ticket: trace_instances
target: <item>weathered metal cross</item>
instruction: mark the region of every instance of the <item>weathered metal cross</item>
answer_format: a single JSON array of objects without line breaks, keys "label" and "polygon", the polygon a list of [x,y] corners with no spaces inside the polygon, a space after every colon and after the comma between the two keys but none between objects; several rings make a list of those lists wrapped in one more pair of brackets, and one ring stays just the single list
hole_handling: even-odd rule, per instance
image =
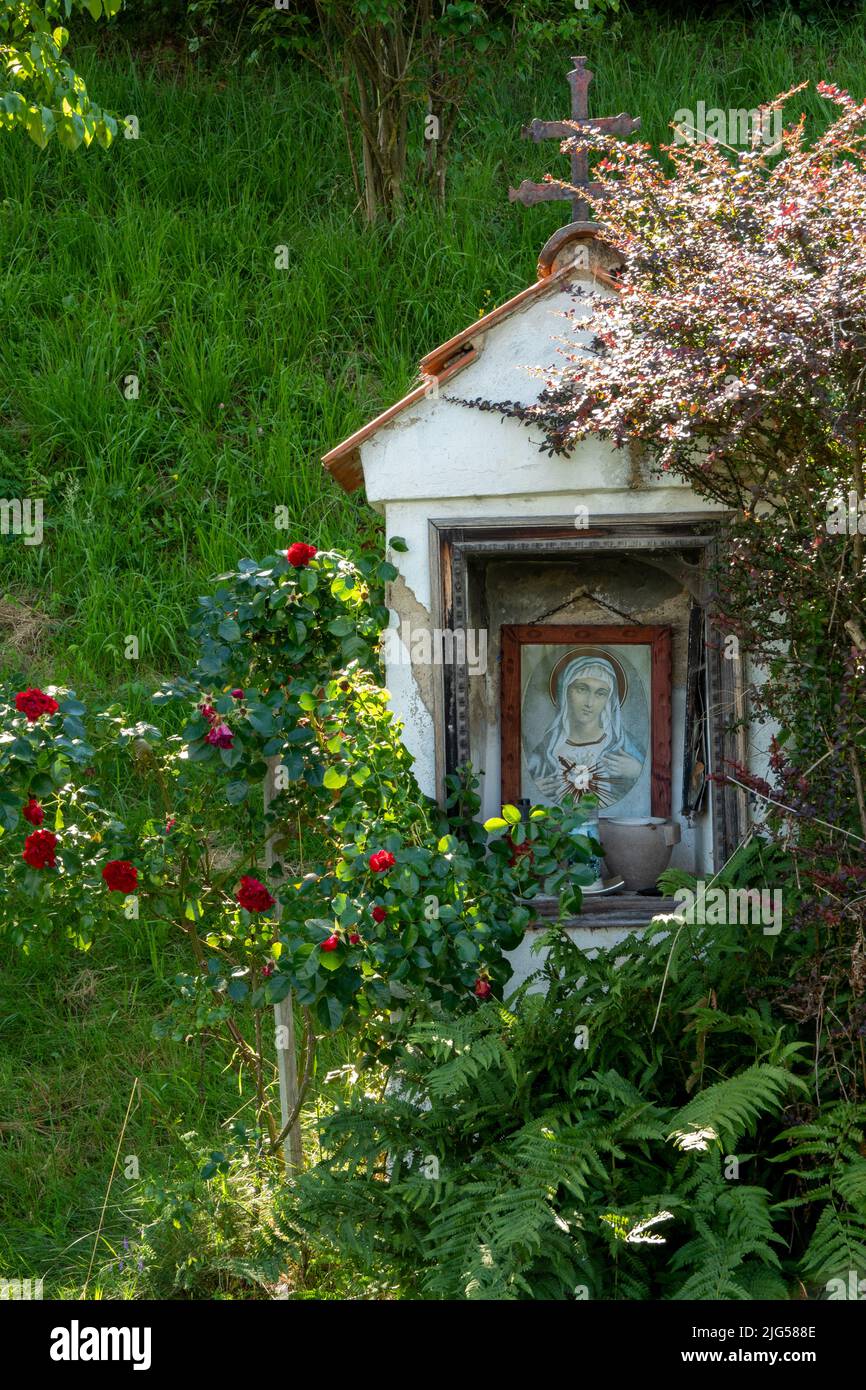
[{"label": "weathered metal cross", "polygon": [[[575,67],[568,75],[572,96],[571,122],[534,120],[521,130],[522,137],[538,140],[555,138],[561,141],[575,137],[574,124],[615,135],[628,135],[640,128],[641,120],[624,113],[612,117],[588,119],[588,88],[595,75],[586,68],[586,56],[572,57]],[[572,188],[562,187],[554,183],[537,183],[523,179],[518,189],[509,188],[509,201],[518,201],[528,206],[544,201],[567,200],[572,201],[572,221],[590,221],[588,202],[571,191],[576,188],[594,196],[602,196],[602,185],[589,181],[588,150],[574,145],[570,151]]]}]

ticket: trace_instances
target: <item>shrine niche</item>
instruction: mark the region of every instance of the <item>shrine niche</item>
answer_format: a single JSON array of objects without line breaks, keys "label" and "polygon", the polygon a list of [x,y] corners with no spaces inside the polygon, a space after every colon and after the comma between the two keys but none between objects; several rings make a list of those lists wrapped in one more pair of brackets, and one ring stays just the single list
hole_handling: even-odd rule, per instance
[{"label": "shrine niche", "polygon": [[[576,784],[589,773],[603,793],[597,816],[671,821],[671,864],[710,877],[749,831],[744,793],[712,782],[728,758],[763,773],[766,738],[749,720],[745,695],[751,672],[727,658],[715,629],[706,573],[726,512],[671,475],[651,473],[638,451],[587,438],[564,459],[542,452],[537,434],[477,402],[537,401],[540,379],[528,370],[554,361],[566,313],[581,319],[593,297],[618,294],[618,255],[581,215],[549,239],[540,255],[534,283],[421,358],[418,382],[406,396],[326,455],[324,465],[348,492],[364,485],[368,502],[383,515],[387,538],[402,538],[387,554],[398,574],[389,587],[392,627],[386,647],[386,682],[423,791],[443,801],[447,776],[470,762],[481,780],[482,817],[498,815],[504,801],[544,802],[558,799],[557,768]],[[585,902],[571,929],[582,943],[609,944],[665,906],[656,894],[613,890]],[[563,674],[588,678],[573,736],[560,718]],[[587,69],[578,59],[570,80],[578,127],[597,128],[586,114]],[[523,188],[522,201],[568,196],[582,215],[584,198],[553,183]],[[530,137],[566,139],[574,128],[568,122],[532,123]],[[584,151],[571,151],[578,190],[592,191]],[[586,755],[597,742],[604,766],[567,754],[569,736]],[[610,117],[621,134],[636,117]],[[412,640],[419,630],[432,635],[429,643]]]}]

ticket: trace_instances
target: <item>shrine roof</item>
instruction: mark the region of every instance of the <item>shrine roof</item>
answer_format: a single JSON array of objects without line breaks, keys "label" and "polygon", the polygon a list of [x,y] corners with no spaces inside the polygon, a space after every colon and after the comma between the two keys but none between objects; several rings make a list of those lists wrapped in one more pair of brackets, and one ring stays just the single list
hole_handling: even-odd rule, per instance
[{"label": "shrine roof", "polygon": [[[363,444],[405,410],[423,399],[474,361],[477,355],[474,342],[508,317],[540,297],[564,286],[578,275],[572,262],[557,266],[555,253],[546,258],[543,253],[539,261],[537,281],[518,293],[424,356],[419,363],[420,381],[403,397],[328,452],[322,459],[323,465],[346,492],[353,492],[363,485],[364,479],[360,449]],[[618,288],[616,278],[597,268],[592,271],[592,277],[613,288]]]}]

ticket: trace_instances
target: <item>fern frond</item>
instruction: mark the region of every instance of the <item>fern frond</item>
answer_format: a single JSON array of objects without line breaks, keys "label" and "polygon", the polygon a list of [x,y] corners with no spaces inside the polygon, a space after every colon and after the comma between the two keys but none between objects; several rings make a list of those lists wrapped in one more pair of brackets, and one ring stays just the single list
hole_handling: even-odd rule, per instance
[{"label": "fern frond", "polygon": [[760,1115],[779,1111],[793,1086],[806,1090],[805,1083],[788,1070],[765,1063],[754,1065],[732,1077],[714,1084],[701,1091],[673,1117],[671,1135],[681,1141],[696,1130],[713,1130],[725,1145],[732,1147],[745,1132],[752,1132]]},{"label": "fern frond", "polygon": [[803,1277],[816,1282],[826,1282],[832,1278],[845,1277],[853,1270],[860,1278],[866,1276],[866,1216],[835,1207],[831,1201],[823,1208],[802,1261]]}]

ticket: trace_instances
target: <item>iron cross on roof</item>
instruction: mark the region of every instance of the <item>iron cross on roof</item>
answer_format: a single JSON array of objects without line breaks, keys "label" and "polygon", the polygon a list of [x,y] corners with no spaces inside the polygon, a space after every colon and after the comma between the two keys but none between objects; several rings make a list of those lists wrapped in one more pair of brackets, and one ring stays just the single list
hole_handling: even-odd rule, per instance
[{"label": "iron cross on roof", "polygon": [[[561,141],[576,137],[575,125],[616,135],[628,135],[640,128],[641,120],[624,113],[612,117],[588,119],[588,88],[595,75],[586,68],[586,56],[572,57],[575,67],[568,75],[572,96],[570,121],[546,121],[535,119],[520,131],[522,136],[537,141],[555,138]],[[590,221],[588,204],[585,199],[574,194],[573,189],[578,188],[594,196],[602,196],[602,185],[589,181],[588,150],[573,146],[570,152],[571,164],[571,188],[559,186],[555,183],[537,183],[523,179],[518,189],[509,188],[509,201],[518,201],[528,206],[544,201],[567,200],[572,201],[572,221]]]}]

